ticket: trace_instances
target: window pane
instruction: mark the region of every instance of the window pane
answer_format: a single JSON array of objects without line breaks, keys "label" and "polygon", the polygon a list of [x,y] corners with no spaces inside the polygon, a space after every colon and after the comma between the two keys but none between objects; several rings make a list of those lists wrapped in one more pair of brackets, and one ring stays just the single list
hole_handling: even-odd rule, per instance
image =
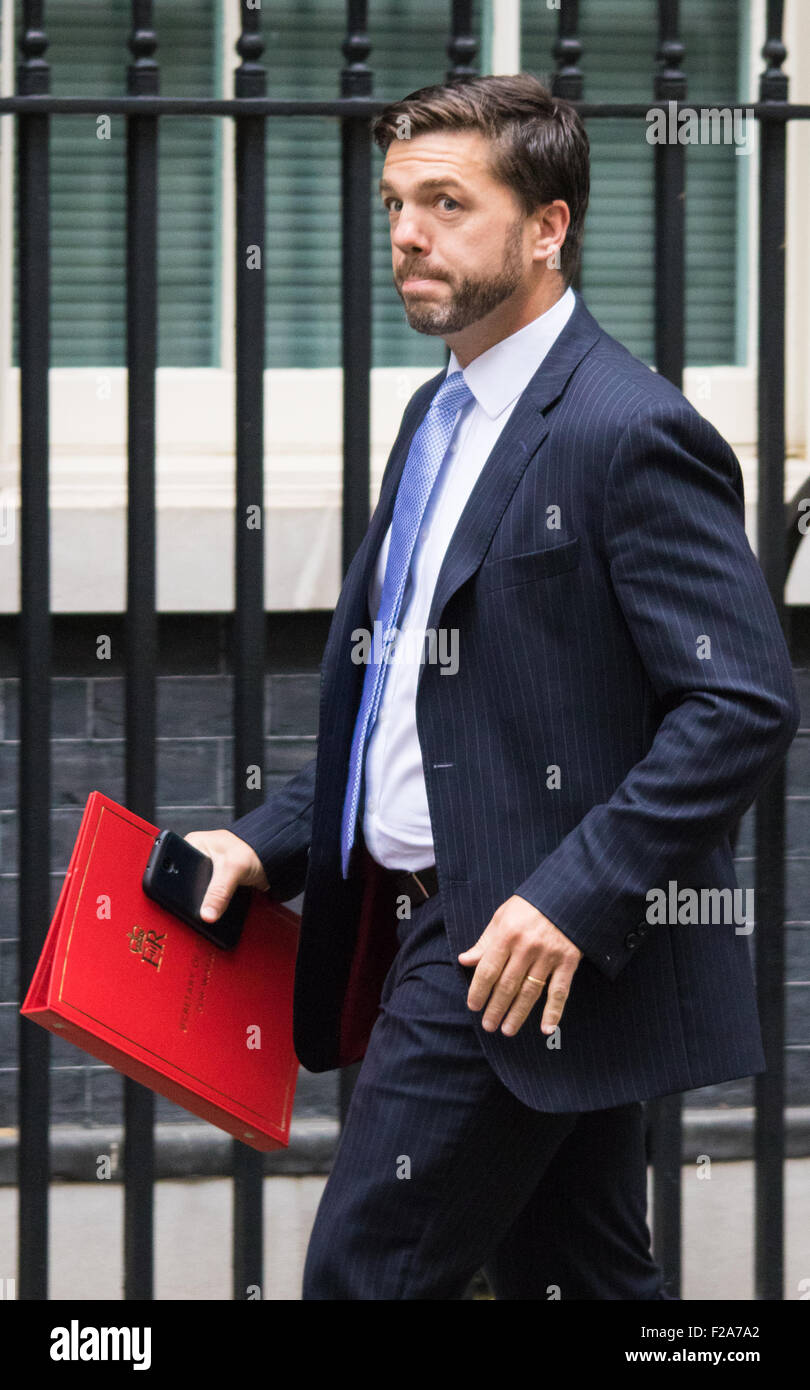
[{"label": "window pane", "polygon": [[[647,123],[642,120],[594,118],[586,122],[591,146],[591,194],[583,243],[582,289],[589,306],[604,327],[650,364],[654,355],[654,148],[646,139]],[[693,144],[686,146],[686,360],[689,365],[711,365],[736,361],[737,180],[744,175],[745,158],[737,155],[732,144]],[[645,0],[615,0],[608,6],[596,0],[584,0],[580,5],[584,99],[597,101],[653,101],[658,7]],[[742,19],[739,8],[721,0],[683,0],[681,21],[688,100],[700,105],[721,106],[735,100]],[[543,7],[523,4],[523,69],[547,77],[552,71],[558,14]]]},{"label": "window pane", "polygon": [[[126,117],[99,117],[90,114],[51,117],[51,281],[52,365],[59,366],[120,365],[125,364],[126,194]],[[160,366],[211,366],[219,359],[215,340],[219,247],[219,189],[216,177],[218,117],[169,117],[159,125],[158,256],[158,361]],[[52,92],[56,95],[125,95],[131,8],[126,0],[71,0],[71,5],[49,6],[45,14]],[[217,10],[216,0],[174,0],[156,7],[160,93],[164,95],[204,95],[215,93]],[[14,360],[18,362],[17,271],[15,254]]]}]

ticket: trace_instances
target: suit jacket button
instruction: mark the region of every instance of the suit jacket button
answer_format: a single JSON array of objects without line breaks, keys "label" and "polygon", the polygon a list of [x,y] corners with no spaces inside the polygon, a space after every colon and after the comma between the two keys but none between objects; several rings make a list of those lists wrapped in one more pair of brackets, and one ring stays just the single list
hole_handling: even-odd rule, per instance
[{"label": "suit jacket button", "polygon": [[625,936],[624,943],[628,949],[632,949],[639,943],[640,937],[636,932],[631,931]]}]

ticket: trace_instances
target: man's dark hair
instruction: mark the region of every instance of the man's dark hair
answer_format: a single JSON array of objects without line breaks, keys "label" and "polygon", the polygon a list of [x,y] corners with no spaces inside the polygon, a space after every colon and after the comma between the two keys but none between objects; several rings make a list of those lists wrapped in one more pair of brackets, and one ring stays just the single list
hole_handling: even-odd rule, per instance
[{"label": "man's dark hair", "polygon": [[539,206],[560,198],[569,206],[570,222],[560,256],[561,270],[566,287],[571,283],[579,264],[589,192],[589,143],[586,130],[575,108],[564,99],[555,96],[532,74],[522,74],[468,78],[424,87],[387,106],[372,123],[372,135],[379,148],[386,151],[392,140],[440,130],[478,130],[491,142],[491,174],[513,190],[527,216]]}]

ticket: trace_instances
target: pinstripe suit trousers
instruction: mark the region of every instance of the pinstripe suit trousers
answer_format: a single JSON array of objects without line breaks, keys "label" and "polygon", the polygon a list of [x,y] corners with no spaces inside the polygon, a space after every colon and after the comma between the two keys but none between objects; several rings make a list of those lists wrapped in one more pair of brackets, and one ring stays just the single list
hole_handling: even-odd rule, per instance
[{"label": "pinstripe suit trousers", "polygon": [[[497,1299],[663,1299],[662,1273],[650,1254],[642,1103],[586,1112],[548,1113],[529,1108],[505,1087],[486,1060],[466,1002],[466,982],[473,974],[454,961],[444,927],[440,891],[401,920],[369,857],[362,912],[375,914],[374,929],[396,935],[395,954],[383,986],[380,1005],[308,1246],[302,1293],[303,1300],[462,1299],[474,1272],[483,1267]],[[543,1006],[537,1005],[523,1027],[538,1027]]]}]

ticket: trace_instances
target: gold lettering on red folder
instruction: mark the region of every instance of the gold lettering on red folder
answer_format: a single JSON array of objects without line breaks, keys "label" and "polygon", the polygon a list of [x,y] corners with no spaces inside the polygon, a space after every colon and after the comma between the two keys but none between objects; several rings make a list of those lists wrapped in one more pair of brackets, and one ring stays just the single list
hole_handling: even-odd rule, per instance
[{"label": "gold lettering on red folder", "polygon": [[193,957],[181,1008],[180,1029],[184,1033],[188,1032],[191,1013],[195,990],[199,986],[194,1015],[203,1013],[208,985],[213,971],[216,957],[216,948],[212,948],[206,955],[202,979],[198,981],[198,974],[202,959],[199,953],[195,952]]},{"label": "gold lettering on red folder", "polygon": [[143,928],[135,925],[127,935],[130,942],[130,952],[141,954],[141,962],[153,965],[159,972],[163,957],[164,944],[167,934],[158,934],[153,928],[147,931]]}]

